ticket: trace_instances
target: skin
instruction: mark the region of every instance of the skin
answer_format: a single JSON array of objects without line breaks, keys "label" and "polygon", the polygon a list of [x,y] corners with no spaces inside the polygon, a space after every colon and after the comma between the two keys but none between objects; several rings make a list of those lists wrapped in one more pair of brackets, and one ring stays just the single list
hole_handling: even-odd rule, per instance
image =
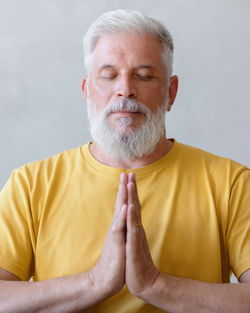
[{"label": "skin", "polygon": [[[240,284],[214,284],[166,275],[156,268],[152,260],[141,218],[141,207],[136,185],[136,178],[133,172],[129,174],[122,173],[117,194],[113,221],[108,231],[100,258],[94,267],[87,272],[40,282],[20,282],[19,278],[4,269],[0,269],[0,312],[10,312],[14,313],[31,312],[81,312],[106,299],[115,294],[126,284],[131,293],[142,300],[171,313],[191,313],[196,312],[203,313],[250,313],[250,270],[243,273],[239,279]],[[178,80],[176,76],[172,77],[168,85],[161,57],[162,49],[158,40],[150,35],[134,35],[124,33],[119,35],[105,36],[98,42],[93,59],[93,68],[89,78],[89,95],[95,103],[97,111],[101,111],[107,105],[119,97],[134,98],[145,104],[154,112],[167,93],[170,109],[177,93]],[[113,160],[102,151],[93,143],[91,147],[92,155],[103,163],[113,166],[131,168],[147,165],[162,157],[171,149],[172,145],[167,139],[163,137],[152,154],[139,160],[120,162]],[[131,127],[139,127],[143,121],[143,116],[125,112],[110,116],[110,123],[115,129],[117,120],[120,116],[124,117],[128,116],[133,118],[134,122]],[[102,77],[102,62],[111,66],[116,75],[110,80]],[[150,65],[150,80],[141,79],[138,75],[140,64]],[[83,82],[83,91],[87,98],[86,77]]]},{"label": "skin", "polygon": [[[119,35],[115,34],[107,35],[99,39],[93,54],[93,59],[91,71],[88,78],[88,89],[86,83],[87,77],[84,78],[82,86],[85,99],[86,101],[88,96],[94,104],[97,112],[101,112],[108,105],[119,99],[133,99],[144,104],[153,112],[165,101],[165,96],[169,97],[166,106],[166,110],[170,110],[176,96],[178,87],[178,76],[172,76],[168,84],[167,76],[162,57],[163,49],[158,39],[149,34],[145,35],[126,33],[119,33]],[[103,151],[93,142],[90,147],[93,156],[102,163],[115,167],[124,168],[135,168],[144,166],[154,162],[164,156],[172,147],[172,142],[166,139],[165,133],[153,153],[136,160],[132,160],[118,161],[114,160]],[[112,113],[109,118],[110,125],[115,129],[117,125],[117,120],[121,117],[128,117],[133,118],[134,122],[130,127],[130,130],[139,126],[143,123],[144,117],[142,114],[136,114],[128,112]]]}]

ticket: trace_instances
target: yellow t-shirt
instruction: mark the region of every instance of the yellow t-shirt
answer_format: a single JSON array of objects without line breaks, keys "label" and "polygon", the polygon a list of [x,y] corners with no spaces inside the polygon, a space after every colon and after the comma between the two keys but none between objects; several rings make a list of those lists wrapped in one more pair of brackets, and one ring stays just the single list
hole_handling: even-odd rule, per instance
[{"label": "yellow t-shirt", "polygon": [[[250,267],[250,222],[249,171],[246,167],[235,162],[174,141],[172,149],[167,155],[153,164],[132,170],[136,173],[142,212],[142,218],[152,256],[156,266],[165,273],[177,276],[212,282],[229,282],[231,271],[238,277]],[[99,258],[107,231],[112,221],[114,206],[121,172],[130,170],[109,167],[100,163],[94,159],[87,145],[61,153],[45,160],[31,163],[13,171],[11,176],[0,195],[0,267],[12,272],[23,280],[28,280],[33,275],[33,280],[38,281],[85,271],[91,268]],[[162,312],[129,294],[125,286],[119,293],[87,312],[116,312],[123,313],[140,312]]]}]

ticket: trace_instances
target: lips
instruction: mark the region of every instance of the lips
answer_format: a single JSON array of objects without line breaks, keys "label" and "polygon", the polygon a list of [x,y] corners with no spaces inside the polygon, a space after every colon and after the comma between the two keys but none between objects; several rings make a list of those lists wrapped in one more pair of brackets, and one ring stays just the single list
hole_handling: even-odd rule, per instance
[{"label": "lips", "polygon": [[142,112],[134,111],[115,111],[110,113],[115,114],[125,114],[123,115],[130,114],[142,114]]}]

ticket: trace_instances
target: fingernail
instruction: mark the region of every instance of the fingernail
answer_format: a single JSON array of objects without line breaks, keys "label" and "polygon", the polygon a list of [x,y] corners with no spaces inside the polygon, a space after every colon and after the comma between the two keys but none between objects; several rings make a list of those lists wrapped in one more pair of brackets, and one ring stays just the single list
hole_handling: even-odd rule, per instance
[{"label": "fingernail", "polygon": [[122,174],[121,172],[120,178],[120,182],[122,182],[124,178],[124,174],[125,176],[124,171]]}]

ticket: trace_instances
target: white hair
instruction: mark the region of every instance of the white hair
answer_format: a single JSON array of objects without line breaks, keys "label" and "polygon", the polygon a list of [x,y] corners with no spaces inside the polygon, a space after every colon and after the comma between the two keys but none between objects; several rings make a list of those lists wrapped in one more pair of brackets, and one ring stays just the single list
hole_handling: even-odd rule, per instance
[{"label": "white hair", "polygon": [[114,10],[106,13],[100,16],[90,27],[84,37],[84,63],[86,68],[88,72],[90,72],[92,59],[92,54],[100,37],[110,33],[115,33],[127,31],[128,32],[147,34],[148,33],[153,35],[157,37],[160,41],[163,47],[163,60],[165,67],[168,80],[172,73],[173,63],[173,51],[174,49],[172,37],[171,35],[164,25],[160,22],[141,13],[141,12],[133,10]]},{"label": "white hair", "polygon": [[[133,99],[121,99],[109,105],[101,112],[97,114],[95,107],[88,96],[87,102],[88,116],[90,124],[90,133],[96,144],[108,155],[117,160],[134,160],[150,154],[154,151],[161,138],[165,133],[165,107],[164,103],[157,108],[156,112],[152,112],[146,105],[137,102]],[[140,126],[135,128],[131,127],[133,123],[133,118],[120,118],[118,122],[118,126],[114,129],[110,123],[109,117],[112,112],[124,110],[125,109],[131,112],[141,112],[144,116],[144,120]]]}]

